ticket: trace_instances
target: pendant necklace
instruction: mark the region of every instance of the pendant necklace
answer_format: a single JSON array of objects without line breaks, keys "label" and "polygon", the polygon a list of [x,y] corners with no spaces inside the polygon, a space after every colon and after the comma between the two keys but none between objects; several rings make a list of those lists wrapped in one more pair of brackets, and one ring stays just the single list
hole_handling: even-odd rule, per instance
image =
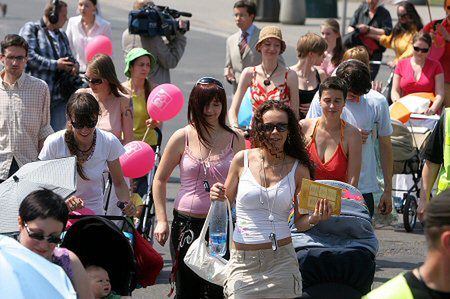
[{"label": "pendant necklace", "polygon": [[[202,159],[201,157],[200,162],[201,163],[204,173],[204,175],[203,186],[206,192],[210,192],[210,185],[207,179],[207,173],[209,172],[210,164],[210,159],[212,150],[212,146],[209,150],[209,152],[206,158]],[[202,151],[201,152],[202,145],[200,139],[198,139],[199,142],[200,156]],[[207,150],[206,146],[205,149]]]},{"label": "pendant necklace", "polygon": [[266,78],[263,82],[265,86],[269,86],[271,83],[270,79],[273,74],[274,74],[278,67],[278,62],[274,70],[269,74],[267,74],[262,64],[261,63],[261,67],[263,71],[264,75]]}]

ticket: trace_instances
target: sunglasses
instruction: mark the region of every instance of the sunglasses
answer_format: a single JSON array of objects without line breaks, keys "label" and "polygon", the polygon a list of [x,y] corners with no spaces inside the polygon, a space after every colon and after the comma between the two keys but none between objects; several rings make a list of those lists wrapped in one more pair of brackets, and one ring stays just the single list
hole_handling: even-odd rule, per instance
[{"label": "sunglasses", "polygon": [[196,82],[195,86],[197,86],[199,84],[214,84],[219,87],[219,88],[224,89],[224,88],[221,82],[218,80],[212,77],[202,77]]},{"label": "sunglasses", "polygon": [[46,240],[48,243],[57,244],[61,243],[62,239],[58,236],[54,236],[50,235],[51,236],[45,236],[41,233],[37,233],[31,232],[29,228],[27,223],[24,223],[25,228],[29,237],[35,240],[42,241],[42,240]]},{"label": "sunglasses", "polygon": [[413,49],[414,47],[414,51],[423,53],[427,53],[429,50],[429,48],[425,48],[415,47],[414,45]]},{"label": "sunglasses", "polygon": [[98,85],[102,84],[103,83],[103,79],[97,78],[92,79],[86,76],[84,76],[84,78],[89,84]]},{"label": "sunglasses", "polygon": [[409,15],[406,13],[402,13],[404,14],[396,14],[398,15],[398,19],[399,18],[407,17]]},{"label": "sunglasses", "polygon": [[262,125],[262,130],[267,133],[269,133],[273,132],[274,128],[276,128],[278,132],[283,132],[287,131],[288,128],[288,124],[286,123],[279,123],[275,124],[269,123],[267,123]]},{"label": "sunglasses", "polygon": [[70,121],[73,127],[73,128],[78,129],[88,128],[90,129],[95,127],[98,121],[98,119],[90,119],[86,120],[82,120],[77,122],[73,122],[71,119]]}]

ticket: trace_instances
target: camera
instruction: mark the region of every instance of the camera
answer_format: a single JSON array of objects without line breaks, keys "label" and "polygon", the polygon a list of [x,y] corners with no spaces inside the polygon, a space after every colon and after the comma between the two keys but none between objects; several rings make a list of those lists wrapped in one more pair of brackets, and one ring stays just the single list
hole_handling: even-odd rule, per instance
[{"label": "camera", "polygon": [[177,20],[180,16],[191,17],[192,13],[183,12],[172,9],[166,6],[149,5],[140,10],[131,10],[128,17],[128,29],[130,34],[137,34],[151,37],[154,36],[164,36],[168,38],[175,35],[178,32],[184,33],[190,29],[190,24],[188,20]]}]

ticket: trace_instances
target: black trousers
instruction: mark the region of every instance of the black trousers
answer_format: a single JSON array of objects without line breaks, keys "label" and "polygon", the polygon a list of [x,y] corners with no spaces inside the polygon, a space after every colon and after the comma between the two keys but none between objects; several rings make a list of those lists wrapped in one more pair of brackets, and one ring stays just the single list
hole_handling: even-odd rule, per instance
[{"label": "black trousers", "polygon": [[171,244],[172,258],[175,264],[175,258],[178,258],[178,268],[176,274],[176,299],[209,298],[223,298],[223,288],[217,285],[211,283],[201,278],[184,263],[184,258],[190,245],[184,242],[185,245],[181,246],[177,255],[177,250],[180,244],[180,237],[185,230],[192,230],[194,236],[193,241],[199,237],[202,228],[205,221],[205,219],[195,218],[182,215],[174,210],[174,217],[171,229]]},{"label": "black trousers", "polygon": [[369,210],[370,217],[373,218],[374,212],[374,202],[373,193],[364,193],[366,194],[362,194],[365,202]]},{"label": "black trousers", "polygon": [[[12,176],[15,172],[17,172],[19,168],[18,164],[15,159],[16,158],[13,158],[12,163],[11,163],[8,175],[8,178]],[[6,180],[0,180],[0,183],[4,182]]]}]

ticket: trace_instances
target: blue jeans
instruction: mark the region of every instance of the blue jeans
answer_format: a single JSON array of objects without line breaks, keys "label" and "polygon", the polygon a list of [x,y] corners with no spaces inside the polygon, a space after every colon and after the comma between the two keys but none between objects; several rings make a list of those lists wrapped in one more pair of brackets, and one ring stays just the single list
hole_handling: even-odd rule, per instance
[{"label": "blue jeans", "polygon": [[51,126],[55,132],[66,128],[67,119],[66,118],[66,102],[58,102],[56,103],[51,103],[50,111],[51,117],[50,122]]}]

